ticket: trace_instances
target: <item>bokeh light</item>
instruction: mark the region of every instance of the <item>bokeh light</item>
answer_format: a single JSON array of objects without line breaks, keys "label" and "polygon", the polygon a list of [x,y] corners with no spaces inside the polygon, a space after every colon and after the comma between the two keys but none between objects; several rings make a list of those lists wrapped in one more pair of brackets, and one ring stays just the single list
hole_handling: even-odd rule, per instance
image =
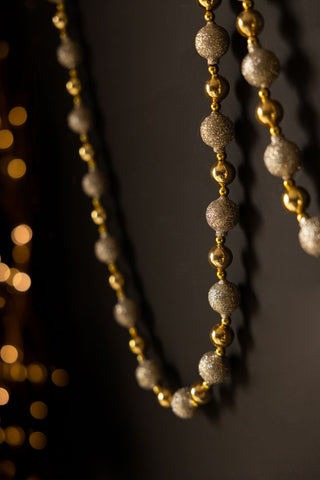
[{"label": "bokeh light", "polygon": [[46,380],[47,376],[47,370],[45,366],[43,364],[39,363],[33,363],[28,365],[27,369],[28,375],[28,379],[33,383],[42,383]]},{"label": "bokeh light", "polygon": [[41,450],[45,448],[47,444],[47,439],[45,434],[41,432],[37,431],[30,434],[29,438],[29,442],[32,448],[36,449],[37,450]]},{"label": "bokeh light", "polygon": [[12,254],[13,258],[16,263],[20,263],[20,264],[28,262],[28,261],[30,257],[30,249],[25,245],[16,245],[13,249]]},{"label": "bokeh light", "polygon": [[6,303],[6,299],[4,297],[0,296],[0,309],[5,307]]},{"label": "bokeh light", "polygon": [[5,460],[0,462],[0,473],[6,476],[14,478],[14,477],[16,473],[16,468],[13,462],[9,460]]},{"label": "bokeh light", "polygon": [[16,158],[11,160],[10,161],[7,167],[7,171],[9,176],[14,179],[19,179],[25,175],[27,167],[26,166],[25,162],[21,159]]},{"label": "bokeh light", "polygon": [[59,387],[64,387],[68,385],[69,381],[69,375],[67,371],[63,369],[57,369],[53,371],[51,375],[51,379],[54,384]]},{"label": "bokeh light", "polygon": [[8,364],[12,364],[17,361],[18,357],[18,352],[17,348],[12,345],[3,345],[1,348],[0,352],[0,356],[3,361]]},{"label": "bokeh light", "polygon": [[9,393],[7,389],[3,387],[0,387],[0,406],[3,406],[8,404],[10,397]]},{"label": "bokeh light", "polygon": [[14,276],[12,280],[12,283],[15,289],[20,292],[25,292],[30,288],[31,284],[31,279],[29,275],[23,272],[19,272],[14,275]]},{"label": "bokeh light", "polygon": [[12,230],[11,235],[12,241],[17,245],[24,245],[32,240],[32,234],[33,236],[32,230],[29,225],[24,224],[22,224],[17,226]]},{"label": "bokeh light", "polygon": [[10,274],[8,279],[7,280],[7,284],[11,286],[13,286],[13,279],[16,274],[19,273],[19,270],[15,268],[10,268]]},{"label": "bokeh light", "polygon": [[10,426],[5,429],[5,431],[6,443],[12,447],[16,447],[20,446],[24,443],[25,439],[25,434],[22,428],[18,426]]},{"label": "bokeh light", "polygon": [[47,417],[48,413],[48,408],[46,404],[44,402],[40,401],[35,401],[37,402],[33,402],[30,407],[30,414],[36,419],[41,420]]},{"label": "bokeh light", "polygon": [[17,362],[10,366],[9,374],[11,379],[16,382],[21,382],[25,381],[28,375],[27,368],[22,364],[23,363]]},{"label": "bokeh light", "polygon": [[15,126],[20,126],[24,124],[26,122],[27,118],[27,112],[25,108],[21,106],[16,106],[10,110],[8,117],[10,123]]},{"label": "bokeh light", "polygon": [[0,282],[5,282],[9,279],[10,275],[10,268],[4,263],[0,262]]},{"label": "bokeh light", "polygon": [[9,43],[6,41],[0,41],[0,60],[4,60],[8,56],[10,48],[9,47]]},{"label": "bokeh light", "polygon": [[[3,429],[1,427],[0,430],[0,445],[4,443],[5,441],[5,433]],[[1,466],[0,468],[0,473],[1,471]],[[1,475],[0,477],[1,479]]]},{"label": "bokeh light", "polygon": [[0,149],[7,149],[11,147],[14,141],[14,139],[13,135],[11,131],[7,129],[1,129],[0,132]]}]

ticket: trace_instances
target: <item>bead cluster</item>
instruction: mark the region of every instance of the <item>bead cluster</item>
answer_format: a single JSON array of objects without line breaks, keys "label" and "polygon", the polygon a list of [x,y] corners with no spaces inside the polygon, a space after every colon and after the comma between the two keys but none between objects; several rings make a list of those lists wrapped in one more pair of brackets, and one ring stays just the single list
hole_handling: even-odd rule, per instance
[{"label": "bead cluster", "polygon": [[285,191],[282,196],[282,202],[287,211],[295,214],[300,225],[299,240],[304,251],[313,256],[320,257],[320,218],[315,217],[309,218],[306,211],[310,201],[308,192],[300,186],[296,186],[292,177],[301,166],[301,152],[298,146],[284,137],[279,126],[283,116],[283,109],[279,102],[271,98],[269,88],[279,75],[280,65],[276,56],[271,52],[262,48],[257,37],[263,29],[264,23],[263,18],[259,12],[253,9],[253,2],[249,0],[241,1],[243,10],[237,17],[237,29],[240,34],[247,38],[248,53],[243,60],[241,66],[242,75],[250,85],[259,88],[260,101],[256,110],[257,118],[261,124],[269,128],[272,143],[266,148],[264,155],[265,166],[272,175],[282,178]]}]

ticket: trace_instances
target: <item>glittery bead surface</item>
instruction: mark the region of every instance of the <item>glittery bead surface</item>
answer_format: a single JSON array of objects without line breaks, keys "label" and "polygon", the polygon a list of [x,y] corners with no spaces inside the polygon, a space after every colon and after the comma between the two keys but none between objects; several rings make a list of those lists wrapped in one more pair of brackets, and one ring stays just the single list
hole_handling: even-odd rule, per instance
[{"label": "glittery bead surface", "polygon": [[172,399],[171,407],[174,414],[181,418],[186,419],[192,418],[196,412],[197,407],[193,403],[191,394],[189,388],[185,387],[176,391],[173,396]]},{"label": "glittery bead surface", "polygon": [[234,284],[225,280],[220,280],[211,287],[209,291],[208,296],[209,303],[212,309],[219,313],[222,317],[226,318],[229,317],[234,310],[239,307],[240,303],[240,293],[238,287]]},{"label": "glittery bead surface", "polygon": [[161,378],[161,372],[160,368],[158,364],[152,360],[143,360],[138,366],[135,373],[137,382],[140,387],[147,390],[151,390],[156,384],[158,384]]},{"label": "glittery bead surface", "polygon": [[136,322],[137,313],[137,309],[136,305],[132,300],[125,297],[120,297],[118,302],[114,308],[114,317],[118,324],[126,328],[130,328],[134,326]]},{"label": "glittery bead surface", "polygon": [[271,174],[286,179],[290,178],[300,167],[301,159],[301,153],[299,147],[294,143],[289,141],[282,135],[271,135],[271,144],[266,149],[264,155],[264,162],[266,167]]},{"label": "glittery bead surface", "polygon": [[210,203],[207,209],[206,214],[206,219],[209,226],[217,232],[217,235],[223,235],[229,231],[236,226],[239,220],[239,207],[232,201],[228,197],[223,196],[218,199]]},{"label": "glittery bead surface", "polygon": [[227,380],[230,374],[229,362],[226,357],[221,357],[214,352],[215,351],[211,351],[204,354],[200,360],[199,365],[199,374],[208,385],[210,385],[222,383]]},{"label": "glittery bead surface", "polygon": [[59,63],[64,67],[68,69],[75,69],[81,61],[82,57],[81,52],[79,45],[68,38],[68,37],[63,39],[60,45],[57,49],[57,58]]},{"label": "glittery bead surface", "polygon": [[301,228],[299,234],[299,239],[301,246],[305,252],[316,257],[320,257],[320,218],[316,217],[311,217],[313,218],[306,219],[300,222]]},{"label": "glittery bead surface", "polygon": [[81,105],[77,105],[69,114],[67,118],[69,128],[76,133],[83,135],[87,134],[91,127],[91,117],[90,110],[85,107]]},{"label": "glittery bead surface", "polygon": [[232,140],[234,136],[234,129],[233,122],[229,118],[222,114],[218,112],[212,112],[209,116],[204,119],[201,125],[200,130],[201,136],[204,143],[213,148],[216,153],[223,152],[225,148]]},{"label": "glittery bead surface", "polygon": [[104,177],[99,171],[95,170],[85,174],[82,180],[82,187],[84,192],[90,197],[97,198],[101,196],[104,192],[105,188],[105,184]]},{"label": "glittery bead surface", "polygon": [[256,45],[250,47],[249,52],[242,61],[241,70],[244,77],[250,85],[261,88],[268,88],[271,84],[279,76],[280,66],[277,57],[270,51],[262,48]]},{"label": "glittery bead surface", "polygon": [[117,243],[114,238],[109,235],[104,238],[100,238],[95,244],[94,249],[97,259],[103,263],[112,264],[116,262],[119,252]]},{"label": "glittery bead surface", "polygon": [[229,38],[228,34],[224,28],[215,24],[214,22],[209,22],[197,33],[195,41],[195,46],[197,51],[199,55],[207,59],[209,65],[217,64],[222,56],[227,52],[229,45]]}]

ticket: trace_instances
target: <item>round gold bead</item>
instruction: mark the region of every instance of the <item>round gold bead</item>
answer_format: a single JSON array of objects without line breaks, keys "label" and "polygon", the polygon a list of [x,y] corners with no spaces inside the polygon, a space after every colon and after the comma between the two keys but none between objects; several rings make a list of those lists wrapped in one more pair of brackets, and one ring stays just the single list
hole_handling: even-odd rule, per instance
[{"label": "round gold bead", "polygon": [[225,160],[226,155],[224,154],[226,153],[217,153],[216,156],[218,161],[222,161]]},{"label": "round gold bead", "polygon": [[208,68],[209,73],[212,75],[213,75],[217,74],[219,69],[218,65],[209,65]]},{"label": "round gold bead", "polygon": [[217,269],[217,276],[219,280],[224,280],[226,277],[226,272],[222,269]]},{"label": "round gold bead", "polygon": [[211,401],[212,396],[211,391],[209,387],[206,383],[200,381],[195,383],[191,386],[191,387],[190,391],[192,399],[197,405],[202,405],[206,404]]},{"label": "round gold bead", "polygon": [[80,147],[79,152],[79,154],[82,160],[83,160],[87,162],[91,160],[93,160],[94,154],[94,150],[93,146],[89,143],[85,143]]},{"label": "round gold bead", "polygon": [[212,22],[214,18],[214,13],[213,15],[212,11],[207,10],[204,16],[204,17],[207,22]]},{"label": "round gold bead", "polygon": [[129,343],[130,350],[135,354],[138,355],[142,355],[144,350],[145,344],[145,343],[142,337],[138,336],[133,339],[130,340]]},{"label": "round gold bead", "polygon": [[198,0],[199,5],[207,10],[211,10],[216,8],[221,4],[221,0]]},{"label": "round gold bead", "polygon": [[217,245],[221,245],[224,244],[225,240],[226,239],[222,236],[216,236],[216,243]]},{"label": "round gold bead", "polygon": [[224,186],[229,184],[234,180],[235,176],[235,169],[232,164],[226,161],[218,161],[218,162],[214,164],[211,170],[211,176],[214,181],[221,186]]},{"label": "round gold bead", "polygon": [[282,199],[284,207],[290,212],[297,214],[302,214],[309,204],[310,198],[308,192],[301,187],[293,186],[282,195]]},{"label": "round gold bead", "polygon": [[208,257],[210,265],[215,268],[218,269],[218,268],[223,269],[227,268],[232,262],[233,256],[231,250],[227,247],[223,245],[215,245],[209,252],[209,253]]},{"label": "round gold bead", "polygon": [[210,334],[210,339],[214,346],[219,347],[225,348],[229,346],[232,342],[234,338],[234,333],[230,326],[223,323],[221,323],[216,325],[211,329]]},{"label": "round gold bead", "polygon": [[261,88],[263,89],[260,89],[258,93],[259,97],[263,100],[267,98],[269,98],[270,94],[270,93],[269,89],[265,88]]},{"label": "round gold bead", "polygon": [[227,187],[223,186],[219,189],[219,192],[220,196],[227,196],[229,193],[229,191]]},{"label": "round gold bead", "polygon": [[280,127],[276,126],[272,127],[271,127],[269,131],[270,131],[270,135],[280,135],[281,131]]},{"label": "round gold bead", "polygon": [[281,120],[283,116],[283,110],[281,104],[275,100],[267,99],[258,104],[256,111],[257,117],[259,121],[262,125],[268,126],[270,127],[277,126]]},{"label": "round gold bead", "polygon": [[302,220],[307,219],[310,217],[305,213],[299,213],[297,216],[297,221],[300,223]]},{"label": "round gold bead", "polygon": [[100,225],[104,223],[106,219],[107,218],[105,209],[101,206],[91,212],[91,216],[93,221],[96,225]]},{"label": "round gold bead", "polygon": [[252,9],[248,9],[243,11],[238,15],[237,20],[237,29],[240,34],[245,37],[250,37],[258,35],[262,32],[264,24],[263,16],[257,11]]},{"label": "round gold bead", "polygon": [[81,90],[81,84],[80,80],[76,77],[72,77],[67,83],[66,86],[67,90],[70,95],[75,96],[79,95],[79,94]]},{"label": "round gold bead", "polygon": [[64,11],[59,11],[53,16],[52,21],[54,25],[57,29],[61,30],[65,29],[65,28],[67,24],[67,17]]},{"label": "round gold bead", "polygon": [[219,111],[220,109],[220,104],[215,102],[212,102],[211,106],[210,106],[212,111],[215,112]]},{"label": "round gold bead", "polygon": [[114,290],[121,290],[124,284],[124,279],[123,275],[119,272],[115,272],[114,274],[110,275],[109,280],[110,287]]},{"label": "round gold bead", "polygon": [[214,75],[206,81],[205,86],[205,94],[206,94],[208,98],[212,99],[214,101],[219,102],[223,100],[228,94],[229,90],[229,85],[226,79],[223,77],[219,75]]},{"label": "round gold bead", "polygon": [[255,45],[258,45],[259,43],[257,37],[253,36],[252,37],[248,37],[247,42],[248,47]]},{"label": "round gold bead", "polygon": [[138,331],[135,327],[131,327],[129,330],[129,332],[130,336],[134,338],[138,336],[140,335],[138,335]]},{"label": "round gold bead", "polygon": [[289,179],[284,180],[283,183],[284,187],[289,191],[295,184],[294,180],[293,180],[289,178]]},{"label": "round gold bead", "polygon": [[243,1],[242,4],[243,8],[246,10],[251,9],[253,5],[253,2],[250,0],[245,0],[247,1]]},{"label": "round gold bead", "polygon": [[172,398],[172,393],[169,389],[160,387],[158,390],[157,397],[158,401],[161,406],[165,408],[169,408],[171,406]]}]

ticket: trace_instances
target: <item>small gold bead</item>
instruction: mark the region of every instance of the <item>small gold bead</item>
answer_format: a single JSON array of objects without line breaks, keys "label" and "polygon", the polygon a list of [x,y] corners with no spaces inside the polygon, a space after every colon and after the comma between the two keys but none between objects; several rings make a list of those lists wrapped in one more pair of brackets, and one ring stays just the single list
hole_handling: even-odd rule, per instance
[{"label": "small gold bead", "polygon": [[94,150],[93,146],[89,143],[85,143],[80,147],[79,152],[79,154],[82,160],[86,161],[87,162],[93,159],[94,155]]},{"label": "small gold bead", "polygon": [[67,82],[66,87],[67,90],[70,95],[75,96],[79,94],[81,90],[81,84],[80,80],[76,77],[73,77]]},{"label": "small gold bead", "polygon": [[220,197],[221,196],[227,196],[229,192],[228,188],[224,186],[222,186],[219,190]]},{"label": "small gold bead", "polygon": [[132,352],[133,353],[137,355],[142,355],[144,350],[145,344],[145,343],[142,337],[139,336],[135,338],[130,340],[129,342],[129,346]]},{"label": "small gold bead", "polygon": [[91,216],[93,221],[96,225],[100,225],[104,223],[106,219],[106,212],[104,208],[103,207],[99,207],[91,212]]},{"label": "small gold bead", "polygon": [[224,269],[228,267],[232,262],[233,256],[231,250],[227,247],[223,245],[215,245],[209,252],[208,258],[211,266],[217,269],[220,268]]},{"label": "small gold bead", "polygon": [[105,223],[101,224],[98,228],[99,233],[103,233],[107,231],[107,228]]},{"label": "small gold bead", "polygon": [[158,401],[161,406],[165,408],[169,408],[171,404],[172,400],[172,393],[169,389],[165,388],[159,388],[159,390],[157,396]]},{"label": "small gold bead", "polygon": [[57,5],[57,10],[60,11],[64,10],[64,3],[62,2],[58,4]]},{"label": "small gold bead", "polygon": [[205,82],[205,93],[207,97],[218,102],[222,101],[228,94],[229,90],[229,85],[226,79],[219,75],[215,74]]},{"label": "small gold bead", "polygon": [[283,116],[283,111],[282,107],[278,101],[274,100],[268,98],[259,103],[256,110],[257,117],[259,121],[262,125],[268,126],[270,127],[277,126],[281,120]]},{"label": "small gold bead", "polygon": [[210,334],[210,339],[214,346],[219,347],[225,348],[229,346],[232,342],[234,338],[234,333],[230,326],[223,323],[221,323],[216,325],[211,329]]},{"label": "small gold bead", "polygon": [[284,207],[290,212],[297,214],[301,214],[308,207],[310,200],[309,194],[306,190],[301,187],[293,186],[283,194],[282,199]]},{"label": "small gold bead", "polygon": [[190,390],[191,396],[194,402],[198,405],[202,405],[206,404],[211,401],[212,396],[211,391],[207,384],[204,382],[198,381],[200,382],[197,382],[192,385]]},{"label": "small gold bead", "polygon": [[72,69],[68,71],[70,72],[69,73],[70,77],[77,77],[78,73],[76,69]]},{"label": "small gold bead", "polygon": [[117,272],[117,266],[114,264],[109,264],[108,267],[110,273],[114,273]]},{"label": "small gold bead", "polygon": [[226,239],[222,236],[216,236],[216,243],[217,245],[221,245],[224,244],[225,240]]},{"label": "small gold bead", "polygon": [[80,141],[83,143],[88,143],[88,138],[86,134],[81,134],[80,137]]},{"label": "small gold bead", "polygon": [[65,28],[67,24],[67,17],[64,11],[59,11],[53,16],[52,21],[55,27],[60,30],[65,29]]},{"label": "small gold bead", "polygon": [[258,39],[256,38],[258,37],[251,36],[253,37],[248,37],[247,42],[248,47],[254,45],[258,45],[259,43]]},{"label": "small gold bead", "polygon": [[124,283],[124,279],[123,275],[119,272],[116,272],[110,276],[109,279],[109,283],[112,289],[117,290],[121,289],[123,287]]},{"label": "small gold bead", "polygon": [[283,181],[283,184],[285,188],[289,191],[295,184],[294,180],[292,179],[287,179]]},{"label": "small gold bead", "polygon": [[222,161],[225,160],[226,156],[225,153],[217,153],[216,156],[218,161]]},{"label": "small gold bead", "polygon": [[220,110],[220,104],[215,102],[212,102],[211,106],[211,110],[214,112],[215,112]]},{"label": "small gold bead", "polygon": [[138,336],[138,331],[135,327],[131,327],[129,330],[129,332],[130,336],[134,338]]},{"label": "small gold bead", "polygon": [[160,391],[161,387],[159,385],[155,385],[152,390],[154,390],[152,391],[156,394],[154,395],[158,395],[158,394]]},{"label": "small gold bead", "polygon": [[306,219],[310,218],[309,217],[306,213],[301,213],[297,215],[297,220],[300,224],[301,220]]},{"label": "small gold bead", "polygon": [[96,165],[95,160],[92,159],[88,161],[87,164],[89,168],[94,168]]},{"label": "small gold bead", "polygon": [[240,34],[245,37],[250,37],[258,35],[263,31],[264,21],[262,15],[258,11],[250,9],[246,9],[239,14],[237,18],[237,29]]},{"label": "small gold bead", "polygon": [[66,29],[62,29],[64,30],[60,30],[59,35],[60,39],[62,40],[66,38],[67,36],[67,34]]},{"label": "small gold bead", "polygon": [[214,15],[211,11],[207,11],[204,16],[205,20],[208,22],[212,22],[214,18]]},{"label": "small gold bead", "polygon": [[199,5],[207,10],[211,10],[216,8],[221,4],[221,0],[198,0]]},{"label": "small gold bead", "polygon": [[118,298],[124,297],[124,290],[122,288],[118,288],[120,289],[116,290],[116,294]]},{"label": "small gold bead", "polygon": [[141,354],[137,356],[137,361],[140,363],[144,361],[145,359],[146,361],[146,359],[145,355]]},{"label": "small gold bead", "polygon": [[217,74],[219,69],[218,65],[210,65],[208,68],[209,73],[212,75],[213,75]]},{"label": "small gold bead", "polygon": [[215,352],[218,356],[223,357],[225,354],[225,349],[222,347],[217,347],[215,351]]},{"label": "small gold bead", "polygon": [[93,198],[92,200],[92,204],[95,209],[99,209],[101,206],[100,199],[98,198]]},{"label": "small gold bead", "polygon": [[271,127],[270,130],[269,129],[271,135],[280,135],[281,131],[280,127],[278,126],[274,126],[276,127]]},{"label": "small gold bead", "polygon": [[217,269],[217,276],[219,280],[222,280],[226,278],[226,272],[222,269]]},{"label": "small gold bead", "polygon": [[82,102],[81,96],[80,95],[76,95],[75,97],[74,95],[73,101],[74,105],[80,105]]},{"label": "small gold bead", "polygon": [[225,325],[230,325],[231,321],[231,319],[229,318],[221,318],[221,323]]},{"label": "small gold bead", "polygon": [[270,94],[270,93],[269,89],[265,88],[261,89],[260,89],[258,93],[259,97],[263,100],[264,99],[269,98]]},{"label": "small gold bead", "polygon": [[250,0],[245,0],[247,1],[243,1],[242,4],[243,8],[246,10],[251,9],[253,5],[253,2]]},{"label": "small gold bead", "polygon": [[234,180],[235,176],[235,169],[232,164],[226,161],[218,161],[218,162],[214,164],[211,170],[211,176],[214,181],[221,186],[224,186],[229,184]]}]

